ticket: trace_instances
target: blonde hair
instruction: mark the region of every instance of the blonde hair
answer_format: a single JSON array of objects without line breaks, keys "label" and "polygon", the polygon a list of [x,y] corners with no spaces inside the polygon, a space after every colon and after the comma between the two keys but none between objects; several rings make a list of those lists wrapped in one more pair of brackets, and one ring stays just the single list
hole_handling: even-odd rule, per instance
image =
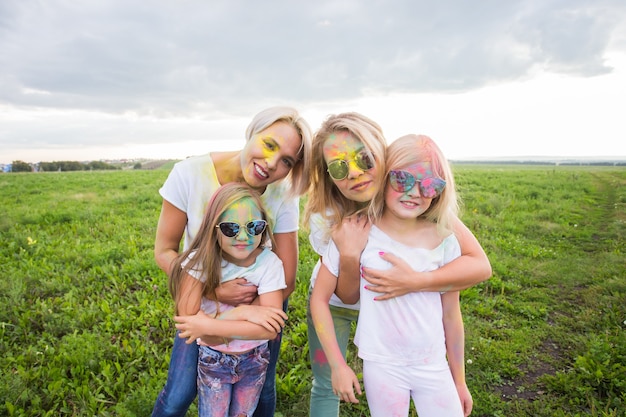
[{"label": "blonde hair", "polygon": [[[393,170],[399,170],[418,163],[430,162],[433,174],[446,181],[446,185],[441,194],[434,198],[428,210],[421,215],[428,220],[437,223],[439,231],[443,233],[452,231],[453,220],[458,214],[459,206],[454,179],[450,165],[440,149],[429,136],[411,134],[399,138],[391,143],[387,149],[385,183],[388,187],[389,172]],[[379,219],[383,211],[385,190],[383,189],[376,196],[372,205],[372,211],[374,219]]]},{"label": "blonde hair", "polygon": [[283,122],[293,127],[299,135],[301,139],[301,144],[298,154],[298,159],[291,171],[288,177],[291,182],[290,194],[293,196],[299,196],[305,193],[309,187],[309,173],[311,165],[311,150],[312,132],[308,123],[303,119],[295,108],[278,106],[265,109],[254,116],[246,130],[246,141],[248,141],[257,134],[277,122]]},{"label": "blonde hair", "polygon": [[328,168],[324,158],[324,144],[331,134],[339,132],[348,132],[361,142],[372,155],[377,168],[377,175],[375,179],[377,186],[382,186],[384,178],[384,170],[386,141],[381,128],[378,124],[365,116],[355,112],[349,112],[329,116],[323,123],[313,138],[312,153],[312,168],[310,176],[311,186],[305,211],[304,222],[307,227],[310,218],[313,213],[319,213],[329,220],[334,224],[340,224],[344,217],[368,209],[369,203],[361,203],[350,200],[343,195],[335,185],[327,172]]},{"label": "blonde hair", "polygon": [[206,278],[204,283],[197,281],[199,285],[203,286],[202,294],[209,298],[216,299],[215,291],[221,282],[224,263],[218,233],[220,233],[217,226],[222,215],[234,204],[244,199],[251,199],[254,204],[261,214],[262,219],[269,222],[261,237],[261,246],[268,241],[274,243],[271,225],[258,193],[247,185],[240,183],[228,183],[217,189],[209,202],[200,229],[187,250],[177,256],[173,262],[171,276],[168,283],[170,292],[176,304],[176,311],[178,311],[178,305],[181,298],[180,289],[183,276],[191,271],[201,271]]}]

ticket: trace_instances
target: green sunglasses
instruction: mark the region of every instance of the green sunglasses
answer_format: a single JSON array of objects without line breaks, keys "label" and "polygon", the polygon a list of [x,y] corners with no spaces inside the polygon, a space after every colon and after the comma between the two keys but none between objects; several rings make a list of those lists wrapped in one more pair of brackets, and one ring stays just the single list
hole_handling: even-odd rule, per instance
[{"label": "green sunglasses", "polygon": [[[348,176],[349,170],[349,164],[347,160],[339,159],[329,163],[327,171],[333,180],[343,180]],[[374,167],[374,160],[372,154],[365,150],[362,150],[354,156],[354,162],[359,169],[363,171],[368,171]]]}]

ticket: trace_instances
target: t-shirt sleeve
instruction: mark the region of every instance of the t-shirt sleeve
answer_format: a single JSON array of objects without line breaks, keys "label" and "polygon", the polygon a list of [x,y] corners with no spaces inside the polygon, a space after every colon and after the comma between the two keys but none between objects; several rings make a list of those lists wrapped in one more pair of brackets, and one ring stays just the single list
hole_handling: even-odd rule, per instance
[{"label": "t-shirt sleeve", "polygon": [[[205,275],[201,269],[201,265],[196,265],[194,269],[191,269],[186,272],[190,275],[190,276],[203,283],[206,282],[207,278],[206,273]],[[195,255],[196,253],[195,251],[191,253],[189,257],[183,260],[181,264],[181,268],[184,268]]]},{"label": "t-shirt sleeve", "polygon": [[339,276],[339,263],[340,259],[338,250],[332,239],[329,242],[326,252],[322,256],[322,262],[333,275],[337,277]]},{"label": "t-shirt sleeve", "polygon": [[262,279],[260,280],[257,292],[261,294],[278,290],[281,290],[287,287],[285,277],[282,261],[272,252],[268,250],[264,259],[263,258],[264,266],[260,272],[263,274]]},{"label": "t-shirt sleeve", "polygon": [[310,232],[309,237],[309,241],[315,252],[319,255],[324,255],[328,246],[330,238],[330,227],[327,220],[319,213],[315,213],[310,216],[309,225]]},{"label": "t-shirt sleeve", "polygon": [[455,235],[451,233],[451,235],[447,237],[444,241],[444,257],[443,261],[444,265],[449,263],[461,256],[461,251],[460,244]]},{"label": "t-shirt sleeve", "polygon": [[175,164],[172,170],[164,183],[160,189],[159,192],[163,199],[164,199],[182,211],[186,213],[188,212],[188,204],[189,184],[182,179],[180,168],[180,162]]}]

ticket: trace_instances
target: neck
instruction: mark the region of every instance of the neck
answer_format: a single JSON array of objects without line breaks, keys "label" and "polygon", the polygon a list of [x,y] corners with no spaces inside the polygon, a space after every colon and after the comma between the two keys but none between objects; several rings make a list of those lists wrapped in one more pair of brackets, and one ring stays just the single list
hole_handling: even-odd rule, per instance
[{"label": "neck", "polygon": [[220,184],[225,184],[231,182],[244,182],[243,172],[241,166],[241,151],[231,151],[227,152],[215,152],[210,154],[213,161]]},{"label": "neck", "polygon": [[411,229],[417,224],[416,219],[407,219],[399,218],[390,213],[385,209],[383,213],[377,224],[378,227],[386,231],[391,231],[402,234],[405,233],[410,233]]}]

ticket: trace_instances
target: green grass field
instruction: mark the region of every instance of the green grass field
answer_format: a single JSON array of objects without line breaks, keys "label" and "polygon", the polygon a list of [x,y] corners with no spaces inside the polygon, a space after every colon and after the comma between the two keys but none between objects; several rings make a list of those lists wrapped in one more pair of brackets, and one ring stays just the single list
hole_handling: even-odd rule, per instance
[{"label": "green grass field", "polygon": [[[152,245],[161,202],[158,190],[168,174],[168,169],[100,172],[1,174],[0,280],[0,370],[0,416],[148,416],[165,381],[173,335],[172,306],[166,287],[166,277],[153,262]],[[494,274],[490,280],[461,293],[466,330],[467,381],[475,401],[473,416],[626,416],[626,265],[624,236],[626,228],[626,169],[605,167],[513,166],[454,166],[464,206],[462,218],[481,241],[492,262]],[[305,313],[308,281],[315,260],[305,232],[301,231],[298,288],[290,300],[289,321],[284,336],[278,374],[278,415],[285,417],[307,416],[311,374],[308,362]],[[358,406],[342,405],[341,416],[368,416],[365,397]],[[353,348],[349,360],[359,369]],[[196,415],[195,406],[187,415]]]}]

